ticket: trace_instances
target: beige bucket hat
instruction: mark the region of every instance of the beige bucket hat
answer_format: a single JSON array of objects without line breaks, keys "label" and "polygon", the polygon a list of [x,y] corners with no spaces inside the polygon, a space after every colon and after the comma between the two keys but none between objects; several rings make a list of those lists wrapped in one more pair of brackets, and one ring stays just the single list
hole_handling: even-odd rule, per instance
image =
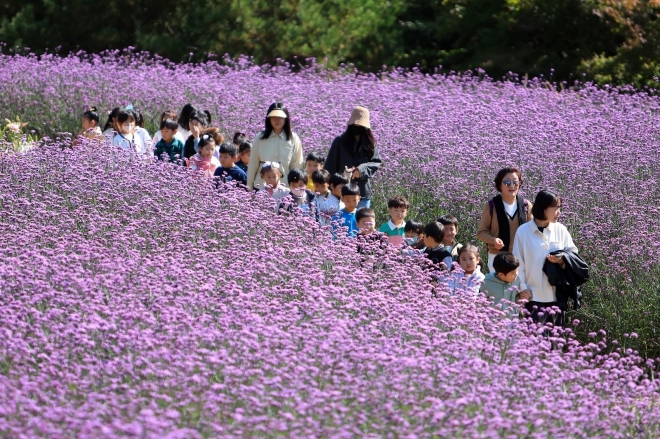
[{"label": "beige bucket hat", "polygon": [[360,106],[356,106],[353,110],[349,119],[348,125],[356,125],[371,129],[370,124],[370,117],[369,110],[365,108]]}]

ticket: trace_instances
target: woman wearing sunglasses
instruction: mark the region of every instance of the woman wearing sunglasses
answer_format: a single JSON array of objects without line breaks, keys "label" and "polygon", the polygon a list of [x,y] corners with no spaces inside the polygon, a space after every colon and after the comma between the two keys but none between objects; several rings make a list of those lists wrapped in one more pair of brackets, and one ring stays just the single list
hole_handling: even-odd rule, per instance
[{"label": "woman wearing sunglasses", "polygon": [[267,162],[276,162],[281,164],[281,172],[283,176],[288,175],[290,169],[302,167],[303,163],[302,147],[299,137],[291,131],[289,111],[282,103],[274,103],[269,107],[265,121],[265,130],[257,134],[253,143],[248,166],[247,177],[247,187],[257,189],[264,186],[264,182],[260,175],[261,166]]},{"label": "woman wearing sunglasses", "polygon": [[521,225],[532,219],[532,203],[520,196],[518,192],[522,184],[522,174],[517,168],[507,167],[499,171],[494,180],[496,189],[500,194],[489,200],[482,213],[477,235],[478,239],[488,245],[488,266],[490,271],[494,272],[493,261],[497,254],[512,251],[516,232]]}]

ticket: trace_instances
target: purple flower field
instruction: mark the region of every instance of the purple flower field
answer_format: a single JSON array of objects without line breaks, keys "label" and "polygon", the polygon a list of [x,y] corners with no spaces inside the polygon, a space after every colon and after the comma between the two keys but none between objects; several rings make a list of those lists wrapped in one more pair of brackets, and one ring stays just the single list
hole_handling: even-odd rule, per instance
[{"label": "purple flower field", "polygon": [[[288,66],[260,67],[245,61],[232,65],[177,66],[143,56],[83,56],[75,58],[0,57],[0,118],[18,116],[39,132],[54,138],[28,153],[0,155],[0,334],[0,436],[15,437],[503,437],[654,437],[660,435],[660,407],[655,360],[641,358],[658,354],[659,295],[656,285],[660,241],[658,175],[658,98],[623,90],[600,90],[587,86],[557,93],[532,80],[526,85],[467,76],[427,76],[403,71],[375,76],[332,72],[315,65],[293,74]],[[484,300],[433,290],[429,277],[420,266],[389,250],[362,257],[351,243],[333,242],[329,233],[301,216],[275,216],[268,200],[228,188],[218,191],[183,169],[160,163],[146,163],[112,148],[63,149],[53,133],[78,131],[83,106],[94,105],[106,109],[131,103],[150,117],[150,132],[161,111],[191,102],[212,112],[215,124],[230,133],[236,130],[257,133],[270,102],[285,101],[305,151],[327,151],[334,136],[342,132],[354,104],[368,106],[384,165],[376,176],[374,203],[381,223],[386,218],[386,198],[398,193],[411,199],[411,216],[426,220],[449,212],[460,218],[459,241],[473,240],[480,211],[495,191],[491,182],[498,169],[510,163],[523,169],[524,193],[530,199],[541,188],[555,189],[564,197],[563,223],[567,224],[583,257],[592,264],[592,279],[585,290],[585,308],[573,314],[571,328],[541,338],[541,329],[507,319]]]}]

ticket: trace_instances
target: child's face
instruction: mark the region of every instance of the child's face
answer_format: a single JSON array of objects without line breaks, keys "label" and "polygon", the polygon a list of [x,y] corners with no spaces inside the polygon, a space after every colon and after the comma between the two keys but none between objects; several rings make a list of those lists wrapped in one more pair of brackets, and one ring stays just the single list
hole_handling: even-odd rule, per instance
[{"label": "child's face", "polygon": [[472,274],[475,270],[479,261],[479,257],[474,253],[470,251],[465,251],[460,254],[459,260],[459,264],[466,274]]},{"label": "child's face", "polygon": [[518,268],[516,268],[516,269],[506,274],[498,273],[496,275],[498,278],[504,282],[509,283],[513,283],[518,276]]},{"label": "child's face", "polygon": [[96,127],[96,122],[94,121],[92,121],[84,117],[82,117],[82,127],[84,131],[87,131],[88,130]]},{"label": "child's face", "polygon": [[368,235],[374,233],[375,227],[375,219],[371,217],[362,217],[357,223],[357,225],[360,231],[360,233],[364,235]]},{"label": "child's face", "polygon": [[231,168],[234,166],[235,160],[238,157],[232,157],[230,154],[226,153],[220,153],[219,159],[220,163],[223,168]]},{"label": "child's face", "polygon": [[351,212],[355,211],[360,200],[360,196],[358,195],[346,195],[341,198],[341,200],[344,204],[345,205],[345,209],[347,212]]},{"label": "child's face", "polygon": [[322,164],[312,160],[310,160],[306,162],[306,170],[307,174],[310,178],[314,171],[319,170],[323,168]]},{"label": "child's face", "polygon": [[261,175],[263,180],[264,180],[265,184],[275,188],[279,185],[280,177],[281,179],[279,172],[273,170],[270,170],[266,171]]},{"label": "child's face", "polygon": [[405,208],[388,208],[388,212],[392,220],[392,222],[396,225],[400,225],[404,220],[407,214],[407,209]]},{"label": "child's face", "polygon": [[417,234],[416,232],[412,231],[407,231],[406,233],[405,231],[405,236],[406,242],[407,242],[411,245],[417,244],[416,243],[424,240],[423,234]]},{"label": "child's face", "polygon": [[178,130],[172,130],[168,128],[163,128],[161,131],[161,136],[164,141],[168,143],[172,142],[177,131]]},{"label": "child's face", "polygon": [[238,155],[239,160],[242,161],[243,164],[248,165],[251,153],[251,150],[246,150]]},{"label": "child's face", "polygon": [[123,134],[132,134],[135,128],[135,122],[133,121],[124,121],[120,126],[120,132]]},{"label": "child's face", "polygon": [[457,234],[458,230],[454,224],[444,225],[445,234],[444,232],[444,240],[445,244],[449,245],[454,242],[455,237]]},{"label": "child's face", "polygon": [[330,189],[332,194],[341,199],[341,191],[344,185],[345,184],[341,184],[334,186],[330,185]]},{"label": "child's face", "polygon": [[315,193],[324,194],[326,194],[328,190],[328,183],[314,183],[314,189]]},{"label": "child's face", "polygon": [[206,144],[201,148],[199,149],[199,153],[202,158],[206,160],[212,159],[211,158],[215,149],[215,144],[216,143],[213,142]]},{"label": "child's face", "polygon": [[298,180],[298,181],[290,183],[289,184],[290,189],[294,190],[295,189],[302,189],[306,188],[306,183],[302,180]]}]

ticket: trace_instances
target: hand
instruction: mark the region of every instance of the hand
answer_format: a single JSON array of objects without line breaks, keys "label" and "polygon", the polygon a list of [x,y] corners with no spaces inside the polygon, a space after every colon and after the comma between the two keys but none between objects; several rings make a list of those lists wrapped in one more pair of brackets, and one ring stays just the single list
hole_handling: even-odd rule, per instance
[{"label": "hand", "polygon": [[548,254],[547,257],[548,261],[552,263],[557,264],[563,265],[563,256],[559,255],[559,256]]},{"label": "hand", "polygon": [[493,244],[495,248],[499,250],[500,249],[504,247],[504,245],[503,241],[499,238],[495,238],[494,242]]},{"label": "hand", "polygon": [[194,121],[190,123],[190,131],[193,136],[195,139],[199,138],[203,129],[202,125],[198,122]]},{"label": "hand", "polygon": [[529,288],[518,293],[516,300],[517,303],[520,303],[520,301],[524,300],[528,301],[531,300],[532,296],[531,291],[530,292]]}]

